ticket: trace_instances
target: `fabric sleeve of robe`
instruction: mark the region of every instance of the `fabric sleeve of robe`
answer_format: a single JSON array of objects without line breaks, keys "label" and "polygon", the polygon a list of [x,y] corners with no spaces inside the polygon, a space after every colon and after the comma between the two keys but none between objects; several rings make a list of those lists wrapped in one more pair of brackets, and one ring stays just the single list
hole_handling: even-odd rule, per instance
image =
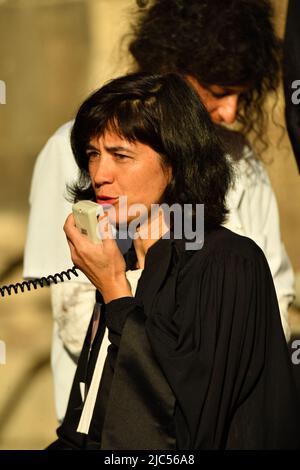
[{"label": "fabric sleeve of robe", "polygon": [[[276,296],[271,275],[263,253],[253,242],[243,237],[226,237],[226,230],[224,239],[215,244],[208,244],[208,249],[192,255],[184,253],[178,266],[174,295],[176,299],[174,309],[170,309],[170,285],[167,280],[161,287],[148,317],[136,306],[135,299],[120,299],[111,305],[108,325],[118,337],[117,305],[126,314],[121,323],[124,327],[120,349],[125,337],[126,353],[118,355],[123,371],[127,369],[128,389],[133,389],[136,411],[142,431],[143,413],[158,427],[163,415],[166,423],[170,410],[164,416],[162,412],[172,401],[167,387],[164,396],[166,400],[156,417],[149,409],[161,404],[154,392],[160,378],[151,379],[155,370],[154,355],[167,382],[176,399],[175,412],[175,421],[177,449],[212,449],[216,448],[249,449],[282,449],[300,447],[297,426],[299,414],[298,403],[288,352],[281,325]],[[134,329],[136,336],[131,343],[128,339]],[[113,394],[114,407],[118,406],[118,396]],[[128,425],[125,419],[122,428],[125,433]],[[138,345],[140,340],[140,346],[135,351],[134,344]],[[126,310],[121,308],[125,300]]]},{"label": "fabric sleeve of robe", "polygon": [[[242,243],[236,247],[221,247],[197,265],[195,256],[186,265],[178,280],[177,308],[171,322],[166,323],[160,315],[153,315],[147,327],[149,339],[177,399],[176,421],[178,448],[206,449],[217,448],[260,449],[299,448],[299,439],[296,428],[297,422],[298,402],[292,376],[290,360],[281,325],[276,296],[269,268],[263,254],[253,243]],[[178,335],[173,335],[170,326],[176,324]],[[193,279],[187,274],[189,270],[194,272]]]}]

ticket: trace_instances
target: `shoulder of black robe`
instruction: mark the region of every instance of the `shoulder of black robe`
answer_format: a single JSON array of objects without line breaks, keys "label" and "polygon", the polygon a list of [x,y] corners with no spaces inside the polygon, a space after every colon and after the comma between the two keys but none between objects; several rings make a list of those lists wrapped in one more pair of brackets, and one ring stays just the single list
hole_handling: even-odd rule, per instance
[{"label": "shoulder of black robe", "polygon": [[207,236],[202,250],[194,253],[182,251],[176,286],[176,305],[173,312],[164,307],[169,304],[170,290],[167,282],[161,289],[146,323],[146,331],[153,351],[177,400],[176,418],[177,432],[177,447],[187,449],[210,449],[221,448],[244,449],[275,449],[300,448],[299,435],[297,428],[299,421],[299,405],[286,343],[282,329],[276,295],[270,271],[263,252],[252,240],[237,235],[225,229],[220,229]]}]

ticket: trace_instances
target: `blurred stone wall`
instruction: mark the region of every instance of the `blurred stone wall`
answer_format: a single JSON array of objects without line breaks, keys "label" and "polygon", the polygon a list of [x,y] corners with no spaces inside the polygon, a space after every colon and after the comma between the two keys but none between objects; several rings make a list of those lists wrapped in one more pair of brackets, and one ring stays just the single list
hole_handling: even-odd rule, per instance
[{"label": "blurred stone wall", "polygon": [[33,165],[38,151],[52,133],[63,123],[72,118],[79,104],[93,88],[99,87],[104,81],[119,73],[118,38],[122,33],[122,19],[126,26],[126,6],[132,4],[132,0],[5,0],[0,3],[0,79],[6,82],[6,105],[1,105],[0,120],[0,158],[1,164],[0,207],[26,210],[28,193]]},{"label": "blurred stone wall", "polygon": [[[135,0],[0,0],[0,79],[6,82],[6,105],[0,105],[0,271],[1,285],[21,280],[21,266],[28,211],[28,196],[32,171],[36,155],[47,139],[61,124],[73,117],[78,106],[90,91],[98,87],[106,80],[122,73],[128,69],[128,58],[123,55],[119,40],[128,29]],[[55,420],[49,357],[52,324],[48,289],[0,298],[0,355],[5,344],[5,360],[0,360],[0,449],[19,449],[42,448],[55,438]],[[264,159],[277,195],[280,211],[283,237],[294,267],[300,270],[300,219],[299,214],[300,192],[300,180],[286,133],[279,144],[280,127],[270,123],[269,133],[272,143]],[[276,11],[276,22],[279,33],[283,34],[287,0],[274,0]],[[284,124],[282,91],[275,109],[275,120]]]}]

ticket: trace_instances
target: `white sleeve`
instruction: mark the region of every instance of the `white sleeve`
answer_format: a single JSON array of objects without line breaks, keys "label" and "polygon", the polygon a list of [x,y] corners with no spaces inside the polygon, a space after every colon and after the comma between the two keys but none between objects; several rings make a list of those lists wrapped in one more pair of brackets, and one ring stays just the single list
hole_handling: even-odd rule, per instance
[{"label": "white sleeve", "polygon": [[264,206],[265,210],[265,222],[262,228],[264,236],[264,243],[263,248],[270,267],[273,278],[278,300],[283,328],[287,342],[289,341],[291,334],[290,326],[289,322],[288,309],[294,298],[295,293],[294,288],[294,273],[284,245],[281,238],[279,217],[279,213],[276,198],[270,184],[265,188],[266,196],[266,201]]},{"label": "white sleeve", "polygon": [[[67,201],[66,184],[71,184],[77,179],[78,169],[72,153],[70,142],[70,131],[73,123],[67,123],[58,130],[48,141],[38,156],[34,169],[31,185],[30,198],[30,211],[24,257],[23,277],[28,278],[38,278],[61,272],[73,266],[69,249],[63,229],[65,219],[72,210],[72,204]],[[80,354],[87,327],[95,304],[95,288],[82,272],[78,270],[79,278],[74,278],[74,282],[68,281],[51,286],[51,296],[54,319],[54,328],[51,355],[55,392],[55,401],[58,419],[62,419],[64,415],[72,382],[76,367],[73,359]]]},{"label": "white sleeve", "polygon": [[78,357],[81,351],[83,343],[96,301],[95,298],[96,289],[93,285],[74,281],[70,281],[51,286],[51,298],[54,322],[57,326],[56,332],[62,341],[64,346],[73,356]]},{"label": "white sleeve", "polygon": [[288,308],[294,297],[294,275],[291,264],[281,238],[279,216],[278,208],[276,198],[271,186],[268,176],[261,163],[255,158],[251,149],[247,146],[244,147],[244,157],[237,172],[237,177],[235,187],[229,196],[230,217],[227,226],[233,230],[252,238],[263,250],[269,264],[273,278],[278,300],[283,328],[287,342],[290,338],[290,330],[288,314]]},{"label": "white sleeve", "polygon": [[[30,197],[30,211],[24,255],[23,277],[28,278],[36,278],[63,271],[73,266],[69,249],[63,229],[65,219],[72,210],[72,204],[66,200],[67,192],[65,186],[77,180],[78,169],[71,150],[70,141],[70,132],[72,123],[67,123],[56,132],[48,141],[38,156],[34,169],[31,186]],[[89,282],[81,272],[80,279],[84,282]]]},{"label": "white sleeve", "polygon": [[62,341],[57,332],[57,324],[54,323],[51,352],[51,365],[53,377],[55,406],[57,419],[61,423],[65,415],[72,385],[77,366],[77,364],[64,347]]}]

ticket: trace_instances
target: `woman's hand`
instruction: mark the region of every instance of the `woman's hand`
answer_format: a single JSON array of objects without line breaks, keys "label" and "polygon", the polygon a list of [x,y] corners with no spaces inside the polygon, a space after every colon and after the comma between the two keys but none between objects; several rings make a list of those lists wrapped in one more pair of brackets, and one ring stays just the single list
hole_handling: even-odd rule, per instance
[{"label": "woman's hand", "polygon": [[112,234],[111,228],[106,215],[101,218],[99,226],[102,240],[99,244],[94,244],[86,237],[79,232],[75,225],[74,215],[70,214],[66,220],[64,225],[64,229],[70,249],[72,261],[90,280],[101,293],[105,303],[121,297],[133,296],[125,275],[126,265],[123,257]]}]

